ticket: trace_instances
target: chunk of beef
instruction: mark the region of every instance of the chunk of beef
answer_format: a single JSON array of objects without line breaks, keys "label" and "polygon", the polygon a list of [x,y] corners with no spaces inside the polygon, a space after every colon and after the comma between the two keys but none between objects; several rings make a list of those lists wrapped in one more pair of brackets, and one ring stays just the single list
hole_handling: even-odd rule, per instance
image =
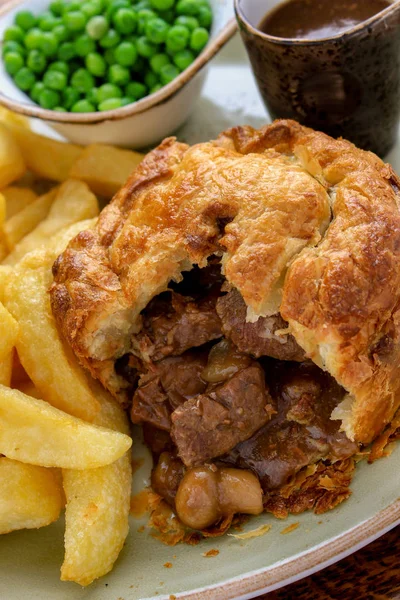
[{"label": "chunk of beef", "polygon": [[190,351],[179,357],[169,357],[153,365],[151,371],[140,377],[139,385],[133,397],[131,412],[131,418],[134,423],[146,422],[166,431],[170,430],[171,424],[170,413],[178,406],[190,398],[204,392],[207,384],[201,378],[201,374],[207,363],[207,353],[200,351]]},{"label": "chunk of beef", "polygon": [[235,373],[229,380],[218,386],[211,387],[209,391],[186,402],[175,410],[172,416],[172,424],[171,435],[178,449],[178,454],[186,466],[200,465],[204,462],[227,452],[240,442],[247,439],[268,421],[274,411],[271,398],[266,388],[264,372],[258,364],[253,361],[252,365]]},{"label": "chunk of beef", "polygon": [[240,351],[252,355],[257,358],[264,356],[268,356],[282,360],[299,361],[305,360],[305,355],[303,350],[297,343],[293,336],[289,334],[277,335],[277,331],[286,329],[288,325],[279,314],[264,318],[260,317],[257,322],[253,323],[246,322],[246,316],[247,310],[246,305],[239,291],[235,289],[218,299],[216,310],[222,322],[222,330],[225,336],[232,340]]},{"label": "chunk of beef", "polygon": [[206,351],[197,350],[185,352],[182,356],[170,357],[158,363],[157,367],[162,387],[168,396],[169,402],[173,410],[182,404],[187,400],[205,391],[207,384],[202,378],[202,374],[207,364],[208,354]]},{"label": "chunk of beef", "polygon": [[286,363],[281,363],[272,369],[270,387],[272,396],[276,400],[278,412],[276,416],[253,436],[239,445],[223,460],[241,468],[251,468],[259,477],[264,491],[275,489],[283,485],[302,468],[323,459],[334,461],[352,456],[358,449],[357,445],[349,440],[345,434],[339,431],[340,422],[329,419],[332,411],[343,398],[345,392],[332,377],[318,369],[315,365],[307,364],[297,365]]},{"label": "chunk of beef", "polygon": [[171,426],[170,414],[171,410],[168,401],[168,397],[161,385],[159,376],[150,373],[141,377],[139,381],[139,386],[134,395],[131,410],[131,419],[133,423],[137,423],[146,422],[160,429],[169,431]]},{"label": "chunk of beef", "polygon": [[220,338],[222,334],[220,320],[216,312],[216,305],[217,295],[211,294],[196,301],[191,298],[185,297],[173,292],[166,292],[153,300],[143,312],[143,327],[141,332],[134,337],[132,341],[134,353],[147,362],[152,361],[159,361],[168,356],[182,354],[187,350],[194,347],[198,347],[210,341]]}]

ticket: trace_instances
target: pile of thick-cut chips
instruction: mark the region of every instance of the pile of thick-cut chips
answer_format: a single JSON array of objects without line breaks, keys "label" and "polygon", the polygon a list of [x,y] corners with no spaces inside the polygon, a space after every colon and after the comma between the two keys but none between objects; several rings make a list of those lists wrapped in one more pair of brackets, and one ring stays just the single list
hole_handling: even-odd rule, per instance
[{"label": "pile of thick-cut chips", "polygon": [[131,475],[129,426],[125,413],[99,385],[88,377],[58,333],[51,310],[48,291],[52,281],[51,265],[71,239],[81,231],[92,227],[99,213],[98,195],[105,202],[125,183],[128,176],[142,158],[140,154],[108,146],[94,145],[84,148],[41,137],[31,131],[25,119],[0,108],[0,294],[0,533],[42,527],[54,522],[65,508],[65,556],[60,578],[86,585],[111,570],[128,533]]}]

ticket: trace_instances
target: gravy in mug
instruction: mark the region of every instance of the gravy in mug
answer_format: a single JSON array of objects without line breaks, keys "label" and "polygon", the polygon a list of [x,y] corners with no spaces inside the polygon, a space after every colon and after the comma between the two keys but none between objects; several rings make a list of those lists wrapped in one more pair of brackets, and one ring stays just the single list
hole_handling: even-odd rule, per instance
[{"label": "gravy in mug", "polygon": [[281,38],[308,39],[321,39],[331,37],[342,33],[365,21],[392,4],[387,0],[290,0],[282,3],[267,13],[260,23],[259,29],[266,34]]}]

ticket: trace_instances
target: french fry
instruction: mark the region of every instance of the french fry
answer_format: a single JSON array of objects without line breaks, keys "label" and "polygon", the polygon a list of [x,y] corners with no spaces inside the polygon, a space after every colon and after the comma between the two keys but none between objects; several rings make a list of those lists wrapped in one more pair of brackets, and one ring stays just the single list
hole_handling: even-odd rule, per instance
[{"label": "french fry", "polygon": [[0,230],[2,230],[6,219],[6,199],[4,193],[0,193]]},{"label": "french fry", "polygon": [[10,458],[26,463],[49,467],[58,467],[66,469],[91,469],[111,464],[125,454],[131,445],[131,438],[124,434],[91,424],[63,412],[44,401],[30,397],[19,391],[0,385],[0,453]]},{"label": "french fry", "polygon": [[0,121],[7,125],[16,125],[30,129],[29,120],[28,118],[24,116],[14,112],[0,105]]},{"label": "french fry", "polygon": [[92,421],[101,406],[89,386],[87,376],[78,364],[68,345],[63,343],[59,335],[51,309],[48,291],[52,281],[51,266],[52,260],[44,250],[28,254],[18,265],[7,281],[4,296],[6,306],[20,326],[20,330],[16,344],[19,357],[24,368],[44,399],[54,406],[72,415]]},{"label": "french fry", "polygon": [[18,325],[10,314],[0,302],[0,384],[6,385],[10,386],[11,380],[14,348],[19,330]]},{"label": "french fry", "polygon": [[10,265],[14,265],[29,252],[45,245],[51,237],[61,230],[75,223],[85,219],[89,219],[98,215],[99,211],[97,200],[95,196],[84,183],[72,179],[66,181],[60,186],[55,199],[46,218],[38,224],[36,228],[27,235],[17,244],[12,252],[8,255],[3,264]]},{"label": "french fry", "polygon": [[143,159],[144,155],[133,151],[125,150],[106,145],[95,144],[87,146],[81,153],[72,166],[69,176],[78,179],[87,183],[94,193],[107,197],[112,197],[125,183],[131,173]]},{"label": "french fry", "polygon": [[6,200],[4,194],[0,193],[0,263],[7,256],[8,252],[8,248],[5,237],[4,232],[4,224],[6,216]]},{"label": "french fry", "polygon": [[[63,470],[63,485],[67,501],[66,510],[65,556],[61,571],[61,579],[65,581],[73,581],[83,586],[88,585],[95,579],[102,576],[111,570],[122,548],[128,532],[128,523],[131,489],[131,465],[128,453],[112,464],[101,468],[83,471]],[[121,407],[111,400],[106,400],[104,390],[102,396],[102,411],[96,418],[96,423],[120,431],[129,432],[127,418]]]},{"label": "french fry", "polygon": [[10,131],[4,124],[0,122],[0,190],[20,178],[24,174],[26,167],[23,156],[17,143]]},{"label": "french fry", "polygon": [[38,198],[4,223],[4,232],[7,245],[10,251],[12,250],[19,241],[37,227],[40,222],[46,218],[57,195],[58,188],[54,188],[47,193]]},{"label": "french fry", "polygon": [[27,168],[35,174],[42,178],[62,182],[69,178],[69,174],[72,166],[79,156],[81,152],[81,147],[72,144],[61,142],[39,135],[28,129],[17,124],[9,123],[8,127],[20,149]]},{"label": "french fry", "polygon": [[32,190],[28,188],[24,187],[11,186],[2,190],[2,193],[5,198],[6,208],[6,220],[14,216],[33,202],[38,198],[37,194]]},{"label": "french fry", "polygon": [[1,301],[4,305],[4,291],[7,284],[9,280],[12,275],[13,271],[12,267],[3,265],[0,265],[0,303]]},{"label": "french fry", "polygon": [[63,505],[63,495],[58,478],[54,470],[22,463],[5,457],[0,457],[0,535],[22,529],[32,529],[46,526],[58,519]]}]

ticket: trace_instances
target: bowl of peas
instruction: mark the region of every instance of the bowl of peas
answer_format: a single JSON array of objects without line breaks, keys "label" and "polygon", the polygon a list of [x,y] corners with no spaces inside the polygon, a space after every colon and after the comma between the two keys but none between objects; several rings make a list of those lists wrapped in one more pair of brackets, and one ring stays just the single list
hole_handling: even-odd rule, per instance
[{"label": "bowl of peas", "polygon": [[91,143],[107,143],[134,148],[151,146],[177,129],[188,117],[202,88],[208,62],[230,38],[236,30],[231,0],[11,0],[0,9],[0,104],[18,113],[45,121],[70,141],[85,145]]}]

